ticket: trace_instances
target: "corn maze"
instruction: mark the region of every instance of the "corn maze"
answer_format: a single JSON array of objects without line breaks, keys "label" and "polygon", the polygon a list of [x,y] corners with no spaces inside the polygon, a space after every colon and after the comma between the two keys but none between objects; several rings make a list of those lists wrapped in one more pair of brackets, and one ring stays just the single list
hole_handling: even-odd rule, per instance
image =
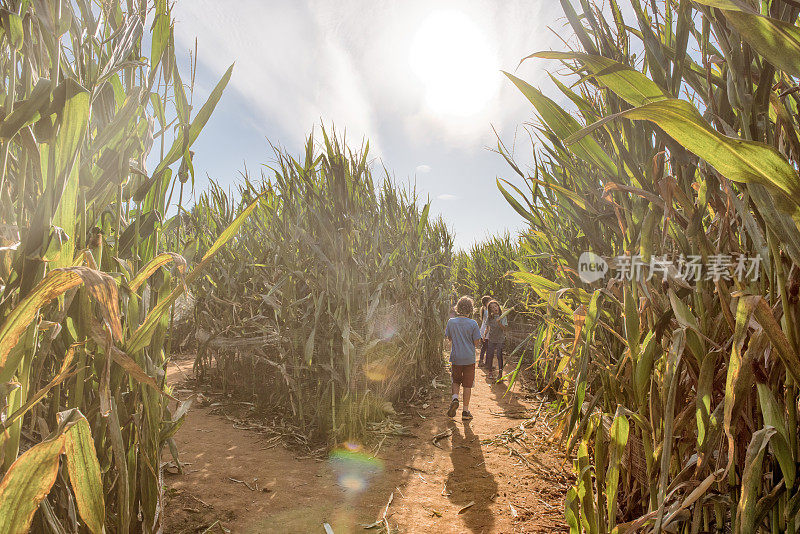
[{"label": "corn maze", "polygon": [[[395,419],[422,389],[435,391],[446,367],[444,327],[455,296],[492,296],[510,310],[511,371],[498,399],[522,390],[542,396],[537,410],[553,431],[537,438],[559,449],[575,478],[563,477],[563,528],[572,533],[796,533],[800,524],[798,416],[800,388],[800,3],[793,0],[562,0],[554,5],[569,31],[558,50],[519,50],[523,63],[546,71],[550,92],[506,71],[502,80],[532,111],[530,155],[510,149],[498,136],[496,151],[508,174],[496,180],[496,192],[524,225],[521,231],[490,236],[468,248],[455,246],[453,227],[413,185],[402,185],[363,142],[355,143],[334,126],[315,125],[299,150],[274,145],[265,171],[244,173],[233,188],[216,179],[196,188],[193,149],[227,90],[234,66],[196,96],[197,52],[176,54],[174,5],[166,0],[7,0],[0,10],[0,532],[164,532],[166,463],[182,466],[175,438],[192,407],[167,380],[168,367],[179,351],[191,351],[193,384],[273,415],[310,449],[330,451],[352,441],[369,442],[378,427],[409,434]],[[532,465],[510,439],[525,434],[525,424],[502,438],[462,442],[505,445],[524,470]],[[389,532],[393,493],[374,527]],[[454,516],[467,518],[486,502],[459,503]],[[525,528],[520,512],[511,505],[514,524]],[[437,433],[431,446],[452,434]]]}]

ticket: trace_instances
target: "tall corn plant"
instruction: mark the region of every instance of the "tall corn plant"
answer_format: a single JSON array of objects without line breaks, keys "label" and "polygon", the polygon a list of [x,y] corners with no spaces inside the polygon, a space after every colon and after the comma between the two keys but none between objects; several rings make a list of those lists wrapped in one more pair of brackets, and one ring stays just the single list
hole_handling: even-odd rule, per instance
[{"label": "tall corn plant", "polygon": [[219,187],[211,190],[193,207],[186,237],[188,246],[204,250],[208,240],[254,197],[260,196],[258,207],[233,246],[217,259],[205,284],[197,291],[196,318],[199,346],[197,372],[240,394],[252,395],[259,404],[299,425],[304,434],[332,442],[363,437],[367,423],[383,417],[387,404],[425,375],[441,368],[442,335],[447,309],[452,238],[442,221],[429,218],[429,204],[421,204],[413,192],[400,189],[386,175],[376,178],[368,158],[368,146],[353,151],[341,139],[323,129],[320,136],[309,136],[304,152],[297,158],[278,150],[270,175],[254,180],[246,174],[235,201]]},{"label": "tall corn plant", "polygon": [[502,303],[509,305],[523,304],[526,299],[526,290],[514,282],[510,276],[511,272],[519,270],[519,263],[529,264],[519,243],[512,240],[509,233],[497,235],[472,245],[468,251],[461,251],[456,257],[453,263],[453,276],[456,292],[460,295],[465,294],[472,295],[479,299],[482,295],[489,295]]},{"label": "tall corn plant", "polygon": [[[709,1],[628,2],[636,23],[629,27],[616,0],[604,12],[590,2],[580,2],[580,12],[567,0],[560,2],[579,46],[570,52],[536,52],[531,58],[560,60],[563,70],[553,80],[567,109],[521,79],[507,75],[536,109],[535,134],[538,140],[533,174],[523,173],[501,146],[501,151],[526,184],[525,190],[498,183],[509,203],[530,223],[529,242],[542,256],[543,273],[519,271],[516,279],[534,290],[547,304],[538,349],[553,360],[563,402],[561,429],[568,451],[574,454],[578,480],[567,496],[566,518],[572,532],[724,532],[797,532],[799,517],[797,413],[800,371],[798,305],[800,281],[800,195],[797,86],[800,73],[799,5],[794,2]],[[578,279],[578,257],[590,250],[610,261],[612,273],[620,267],[620,256],[636,255],[649,267],[666,258],[676,263],[651,276],[624,276],[587,284]],[[681,261],[698,255],[704,264],[723,264],[718,277],[680,278]],[[740,256],[761,258],[760,268],[743,278],[730,260]]]},{"label": "tall corn plant", "polygon": [[[171,14],[167,2],[13,0],[0,6],[0,98],[0,403],[2,426],[0,447],[0,532],[160,531],[162,498],[161,452],[183,420],[187,404],[171,412],[169,389],[165,384],[167,317],[171,305],[187,284],[192,282],[249,212],[245,209],[192,270],[180,255],[166,251],[162,225],[173,186],[187,182],[191,171],[191,147],[216,105],[232,71],[226,73],[200,108],[195,109],[177,68]],[[158,165],[149,173],[146,164],[154,159]],[[171,166],[181,164],[174,176]]]}]

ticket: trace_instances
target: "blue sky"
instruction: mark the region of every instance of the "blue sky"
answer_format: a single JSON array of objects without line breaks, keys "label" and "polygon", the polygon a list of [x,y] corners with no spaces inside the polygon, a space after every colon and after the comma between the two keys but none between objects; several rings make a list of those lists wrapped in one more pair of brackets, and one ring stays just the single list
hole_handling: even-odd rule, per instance
[{"label": "blue sky", "polygon": [[234,184],[245,165],[254,174],[274,160],[267,140],[297,154],[312,127],[334,123],[353,145],[369,138],[371,155],[401,183],[416,183],[419,194],[432,200],[432,212],[442,214],[456,235],[456,246],[464,248],[492,233],[521,229],[521,218],[508,206],[496,188],[495,178],[516,179],[501,157],[487,149],[497,145],[493,127],[522,163],[531,161],[531,146],[522,125],[531,118],[531,107],[499,70],[508,70],[547,91],[545,68],[554,69],[556,64],[530,61],[517,68],[521,58],[537,50],[565,48],[556,34],[568,34],[558,3],[549,1],[371,1],[179,0],[174,9],[176,48],[186,55],[199,42],[195,103],[201,102],[228,66],[235,61],[233,77],[215,113],[193,148],[198,191],[204,188],[206,175],[223,184]]}]

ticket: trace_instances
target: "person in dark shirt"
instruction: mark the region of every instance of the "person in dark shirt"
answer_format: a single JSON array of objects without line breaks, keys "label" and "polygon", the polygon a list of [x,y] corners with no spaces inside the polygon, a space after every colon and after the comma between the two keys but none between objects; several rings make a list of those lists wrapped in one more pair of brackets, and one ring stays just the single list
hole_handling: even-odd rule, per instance
[{"label": "person in dark shirt", "polygon": [[496,355],[498,362],[499,380],[503,380],[503,368],[504,366],[502,353],[505,340],[505,332],[508,327],[507,318],[503,315],[501,306],[496,300],[492,300],[488,305],[488,319],[487,323],[488,327],[488,351],[486,357],[486,366],[488,369],[488,377],[493,378],[493,361]]}]

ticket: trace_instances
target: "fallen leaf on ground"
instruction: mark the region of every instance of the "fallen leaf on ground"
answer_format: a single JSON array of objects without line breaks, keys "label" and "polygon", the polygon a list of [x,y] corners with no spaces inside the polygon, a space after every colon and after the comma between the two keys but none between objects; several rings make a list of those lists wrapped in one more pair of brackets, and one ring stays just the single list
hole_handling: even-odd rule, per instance
[{"label": "fallen leaf on ground", "polygon": [[460,509],[459,508],[458,514],[460,514],[464,512],[468,509],[474,505],[475,505],[475,501],[470,501],[469,503]]}]

